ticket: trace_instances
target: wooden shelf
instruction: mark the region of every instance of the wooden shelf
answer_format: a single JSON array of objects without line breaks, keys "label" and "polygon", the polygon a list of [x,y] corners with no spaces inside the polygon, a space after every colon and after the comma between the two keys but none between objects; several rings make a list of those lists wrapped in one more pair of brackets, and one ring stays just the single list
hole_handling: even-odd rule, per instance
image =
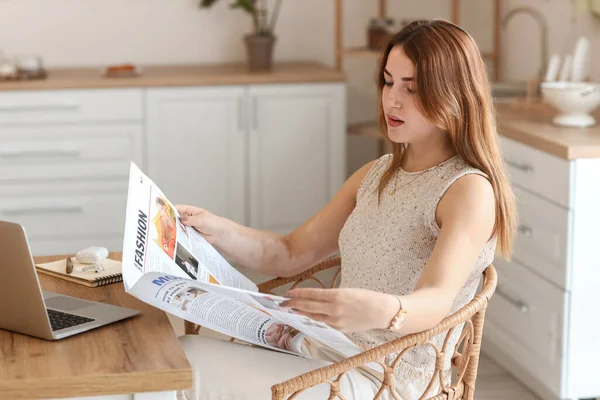
[{"label": "wooden shelf", "polygon": [[[334,11],[335,17],[335,36],[334,40],[335,46],[335,63],[336,67],[339,71],[343,71],[343,60],[344,56],[357,57],[377,57],[382,52],[364,47],[345,48],[343,42],[343,0],[335,0],[335,5]],[[493,51],[482,52],[482,58],[491,61],[493,72],[493,80],[496,81],[500,80],[499,72],[500,56],[500,28],[501,22],[502,0],[492,0],[494,12],[492,27],[493,31]],[[451,21],[460,26],[460,20],[461,0],[450,0],[451,4]],[[378,16],[381,18],[388,16],[387,9],[387,0],[377,0],[378,6]]]},{"label": "wooden shelf", "polygon": [[365,137],[374,138],[379,140],[383,140],[384,138],[378,123],[374,121],[367,121],[365,122],[349,124],[347,128],[349,134]]},{"label": "wooden shelf", "polygon": [[373,50],[369,48],[365,47],[350,47],[352,48],[347,48],[343,49],[343,54],[350,56],[361,57],[373,57],[378,56],[382,53],[381,52],[380,50]]}]

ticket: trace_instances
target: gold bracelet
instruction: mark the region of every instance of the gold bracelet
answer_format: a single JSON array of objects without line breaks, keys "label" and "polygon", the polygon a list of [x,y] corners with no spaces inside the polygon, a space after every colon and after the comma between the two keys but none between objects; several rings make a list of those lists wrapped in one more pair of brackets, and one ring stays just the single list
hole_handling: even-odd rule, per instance
[{"label": "gold bracelet", "polygon": [[399,331],[403,325],[405,321],[407,312],[403,309],[402,303],[400,298],[399,296],[395,296],[399,303],[399,310],[396,314],[392,319],[390,325],[387,329],[394,331]]}]

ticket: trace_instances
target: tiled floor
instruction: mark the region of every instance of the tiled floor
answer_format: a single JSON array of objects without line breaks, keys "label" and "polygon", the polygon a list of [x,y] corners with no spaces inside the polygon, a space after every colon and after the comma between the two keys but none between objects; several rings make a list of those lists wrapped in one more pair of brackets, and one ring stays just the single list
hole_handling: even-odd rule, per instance
[{"label": "tiled floor", "polygon": [[[476,396],[476,400],[542,400],[534,395],[490,359],[482,355],[480,362],[477,381]],[[183,322],[174,318],[170,318],[178,335],[183,335]],[[219,335],[212,333],[211,335]]]},{"label": "tiled floor", "polygon": [[476,400],[542,400],[534,395],[490,359],[482,355],[479,365],[476,386],[475,396]]}]

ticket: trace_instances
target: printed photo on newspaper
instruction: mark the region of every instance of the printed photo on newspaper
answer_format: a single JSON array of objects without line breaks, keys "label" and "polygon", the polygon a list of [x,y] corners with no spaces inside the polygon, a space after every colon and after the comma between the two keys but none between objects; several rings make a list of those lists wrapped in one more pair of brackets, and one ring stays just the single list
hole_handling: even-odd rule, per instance
[{"label": "printed photo on newspaper", "polygon": [[273,350],[304,356],[301,350],[304,339],[310,337],[348,357],[358,354],[362,351],[341,332],[304,316],[295,314],[293,310],[280,305],[286,298],[260,293],[256,285],[237,270],[196,230],[181,223],[176,208],[150,179],[132,162],[130,172],[122,260],[123,280],[126,291],[137,298],[162,310],[199,325],[246,342]]}]

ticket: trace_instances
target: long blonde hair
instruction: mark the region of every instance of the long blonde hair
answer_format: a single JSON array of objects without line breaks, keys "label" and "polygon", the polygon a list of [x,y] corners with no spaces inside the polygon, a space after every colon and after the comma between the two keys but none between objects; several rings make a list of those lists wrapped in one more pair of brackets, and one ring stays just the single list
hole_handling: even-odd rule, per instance
[{"label": "long blonde hair", "polygon": [[[416,81],[415,92],[420,112],[432,123],[445,129],[457,154],[469,164],[487,174],[493,187],[496,207],[494,232],[497,236],[499,251],[506,259],[510,258],[517,221],[517,215],[514,194],[506,175],[499,145],[495,114],[490,87],[484,64],[477,45],[470,35],[458,26],[444,20],[422,20],[410,23],[391,38],[384,50],[380,62],[377,80],[380,96],[385,83],[384,72],[390,52],[395,46],[401,46],[405,55],[411,60],[415,67]],[[392,162],[383,175],[378,190],[380,195],[395,171],[403,164],[406,154],[406,144],[391,142],[387,134],[387,125],[381,101],[379,107],[379,124],[392,148]]]}]

